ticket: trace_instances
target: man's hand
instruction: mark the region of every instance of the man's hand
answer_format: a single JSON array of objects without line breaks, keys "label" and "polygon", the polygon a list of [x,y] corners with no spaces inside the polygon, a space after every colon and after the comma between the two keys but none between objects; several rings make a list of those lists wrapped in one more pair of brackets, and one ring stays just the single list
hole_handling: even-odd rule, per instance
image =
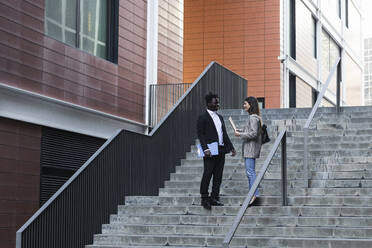
[{"label": "man's hand", "polygon": [[231,152],[232,153],[231,156],[235,156],[236,154],[236,152],[234,148]]},{"label": "man's hand", "polygon": [[211,153],[210,150],[205,150],[207,151],[204,151],[205,156],[207,157],[211,157]]}]

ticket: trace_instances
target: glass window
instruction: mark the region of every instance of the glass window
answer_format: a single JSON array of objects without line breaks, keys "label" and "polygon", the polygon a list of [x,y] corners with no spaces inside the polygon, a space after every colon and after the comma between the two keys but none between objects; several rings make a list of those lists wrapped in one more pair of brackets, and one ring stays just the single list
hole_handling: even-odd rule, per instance
[{"label": "glass window", "polygon": [[330,57],[330,38],[328,34],[323,30],[322,31],[322,66],[322,70],[326,72],[328,72],[330,67],[329,59]]},{"label": "glass window", "polygon": [[289,25],[290,35],[289,42],[290,52],[290,56],[294,59],[296,59],[296,7],[295,0],[290,0],[290,18]]},{"label": "glass window", "polygon": [[[71,46],[76,47],[94,55],[114,62],[118,59],[113,57],[118,54],[115,46],[117,39],[117,32],[118,0],[106,1],[108,0],[46,0],[45,21],[45,30],[46,34]],[[109,35],[116,38],[109,40]]]},{"label": "glass window", "polygon": [[337,6],[338,16],[341,20],[341,11],[342,13],[341,8],[341,0],[336,0],[337,2]]},{"label": "glass window", "polygon": [[349,27],[349,15],[348,17],[349,11],[349,1],[347,0],[345,0],[345,23],[346,27]]}]

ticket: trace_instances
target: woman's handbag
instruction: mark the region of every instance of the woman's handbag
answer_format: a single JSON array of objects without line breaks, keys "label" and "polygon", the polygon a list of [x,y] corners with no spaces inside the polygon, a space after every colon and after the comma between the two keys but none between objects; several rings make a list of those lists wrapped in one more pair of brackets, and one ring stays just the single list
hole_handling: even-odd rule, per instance
[{"label": "woman's handbag", "polygon": [[270,139],[267,132],[267,126],[264,124],[263,124],[261,129],[261,133],[262,143],[263,144],[270,142]]}]

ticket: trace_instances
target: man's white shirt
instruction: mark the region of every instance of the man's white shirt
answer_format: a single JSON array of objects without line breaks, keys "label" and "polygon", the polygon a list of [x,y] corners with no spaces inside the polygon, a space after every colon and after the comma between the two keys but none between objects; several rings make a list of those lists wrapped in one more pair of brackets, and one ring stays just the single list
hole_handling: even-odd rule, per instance
[{"label": "man's white shirt", "polygon": [[216,112],[212,111],[211,112],[208,108],[207,111],[211,117],[213,121],[217,131],[218,135],[218,142],[220,146],[224,146],[223,139],[222,124],[220,119]]}]

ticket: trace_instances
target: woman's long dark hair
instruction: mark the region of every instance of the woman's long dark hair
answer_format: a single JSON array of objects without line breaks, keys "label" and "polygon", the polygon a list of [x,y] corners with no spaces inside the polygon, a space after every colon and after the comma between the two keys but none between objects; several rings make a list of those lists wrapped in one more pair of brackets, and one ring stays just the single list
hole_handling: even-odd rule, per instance
[{"label": "woman's long dark hair", "polygon": [[256,98],[252,96],[250,96],[246,98],[245,101],[249,103],[250,107],[248,110],[248,113],[251,114],[255,114],[260,115],[260,112],[258,102]]}]

